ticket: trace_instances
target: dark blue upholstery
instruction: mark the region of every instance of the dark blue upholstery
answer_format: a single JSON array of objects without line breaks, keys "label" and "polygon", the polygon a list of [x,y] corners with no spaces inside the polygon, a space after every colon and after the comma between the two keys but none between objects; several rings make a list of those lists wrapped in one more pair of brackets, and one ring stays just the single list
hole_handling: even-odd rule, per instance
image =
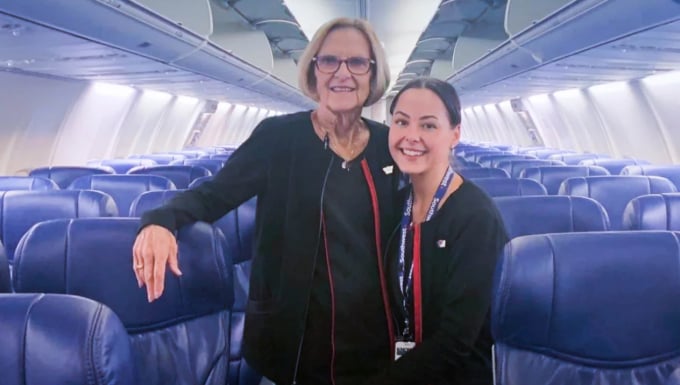
[{"label": "dark blue upholstery", "polygon": [[495,203],[501,214],[507,231],[510,238],[526,235],[539,234],[569,232],[604,231],[609,230],[609,222],[605,209],[596,201],[587,197],[553,196],[511,196],[494,198]]},{"label": "dark blue upholstery", "polygon": [[464,178],[467,179],[492,178],[509,178],[509,174],[504,170],[496,168],[482,167],[476,168],[463,168],[456,171]]},{"label": "dark blue upholstery", "polygon": [[128,171],[128,174],[133,175],[155,175],[167,178],[173,182],[177,189],[186,189],[192,181],[200,177],[211,176],[212,174],[209,170],[204,167],[199,166],[181,165],[167,165],[163,166],[137,167]]},{"label": "dark blue upholstery", "polygon": [[56,190],[54,191],[14,191],[0,192],[0,240],[4,243],[9,261],[13,261],[14,251],[22,236],[36,223],[47,220],[65,218],[98,217],[108,217],[117,216],[119,212],[112,197],[99,191],[79,190]]},{"label": "dark blue upholstery", "polygon": [[665,385],[680,385],[680,368],[677,368],[667,380],[664,384]]},{"label": "dark blue upholstery", "polygon": [[565,180],[572,177],[600,176],[609,175],[609,172],[604,168],[596,166],[544,166],[542,167],[533,167],[525,168],[520,175],[521,178],[526,178],[535,180],[545,186],[549,195],[554,195],[558,194],[561,183]]},{"label": "dark blue upholstery", "polygon": [[143,192],[162,190],[171,190],[176,188],[172,181],[164,177],[155,175],[94,175],[76,178],[68,189],[89,189],[102,191],[112,196],[116,203],[121,216],[125,216],[129,211],[133,200]]},{"label": "dark blue upholstery", "polygon": [[231,154],[232,153],[218,153],[216,154],[203,155],[198,158],[199,159],[211,159],[220,160],[225,162],[230,158]]},{"label": "dark blue upholstery", "polygon": [[680,165],[656,166],[658,165],[639,165],[637,166],[626,166],[621,172],[622,175],[636,175],[657,176],[666,178],[672,182],[680,192]]},{"label": "dark blue upholstery", "polygon": [[567,165],[578,165],[581,161],[591,159],[606,159],[610,158],[609,156],[597,154],[589,153],[568,153],[564,154],[554,154],[548,157],[548,159],[563,161]]},{"label": "dark blue upholstery", "polygon": [[527,153],[534,156],[539,159],[548,159],[550,156],[555,155],[568,154],[572,154],[575,152],[568,150],[548,149],[542,148],[544,149],[539,149],[529,150]]},{"label": "dark blue upholstery", "polygon": [[31,176],[36,176],[50,179],[56,183],[61,189],[65,189],[77,178],[81,176],[107,174],[112,174],[116,172],[108,166],[96,167],[61,166],[51,166],[49,167],[42,167],[31,170],[29,174]]},{"label": "dark blue upholstery", "polygon": [[178,165],[195,166],[199,166],[208,169],[211,173],[213,175],[217,174],[220,171],[224,164],[224,161],[219,159],[185,159],[183,160],[177,160],[170,163],[170,165]]},{"label": "dark blue upholstery", "polygon": [[166,165],[171,163],[174,161],[185,159],[186,157],[185,155],[177,154],[144,154],[140,155],[131,156],[130,158],[148,159],[154,160],[157,165]]},{"label": "dark blue upholstery", "polygon": [[125,174],[129,170],[135,167],[142,166],[152,166],[157,165],[156,161],[149,159],[129,158],[127,159],[115,159],[93,160],[87,162],[87,166],[92,166],[96,167],[103,166],[107,166],[111,168],[118,174]]},{"label": "dark blue upholstery", "polygon": [[651,164],[647,161],[627,158],[625,159],[588,159],[580,161],[579,165],[590,166],[599,166],[604,168],[608,170],[611,175],[619,175],[623,169],[627,166],[634,165],[647,165]]},{"label": "dark blue upholstery", "polygon": [[94,301],[80,297],[54,294],[0,294],[0,371],[3,385],[137,385],[129,338],[120,320],[110,309]]},{"label": "dark blue upholstery", "polygon": [[479,156],[477,162],[481,164],[484,167],[496,167],[499,162],[504,161],[510,160],[531,159],[536,159],[534,156],[530,155],[506,154],[499,154],[501,155],[493,154],[488,154],[486,155]]},{"label": "dark blue upholstery", "polygon": [[119,316],[129,333],[140,384],[151,385],[158,384],[225,385],[228,373],[230,312],[233,302],[232,268],[228,268],[229,257],[223,255],[224,238],[219,231],[204,222],[182,228],[178,233],[178,259],[183,275],[178,277],[166,270],[164,294],[152,304],[147,303],[146,290],[138,288],[132,267],[132,248],[139,223],[135,218],[98,218],[93,219],[58,220],[41,223],[31,229],[22,240],[17,250],[15,264],[14,287],[16,292],[40,292],[72,294],[92,299],[107,305]]},{"label": "dark blue upholstery", "polygon": [[516,160],[509,160],[498,162],[495,167],[503,169],[513,178],[519,178],[521,174],[524,169],[532,167],[551,166],[564,166],[564,163],[555,160],[529,159],[520,159]]},{"label": "dark blue upholstery", "polygon": [[0,191],[23,190],[58,190],[59,186],[53,181],[46,178],[34,176],[0,176]]},{"label": "dark blue upholstery", "polygon": [[663,194],[645,195],[632,199],[625,208],[623,216],[623,228],[627,230],[667,230],[680,231],[680,193],[669,193]]},{"label": "dark blue upholstery", "polygon": [[680,234],[671,232],[594,232],[533,235],[513,239],[507,246],[497,266],[491,316],[495,358],[495,385],[664,385],[673,371],[680,366],[680,308],[677,304],[680,297]]},{"label": "dark blue upholstery", "polygon": [[[220,229],[227,239],[225,254],[232,256],[235,300],[232,313],[231,330],[230,372],[230,384],[237,385],[255,385],[259,383],[261,376],[248,367],[243,358],[241,349],[246,305],[247,301],[250,275],[253,241],[253,235],[257,201],[255,197],[245,202],[236,209],[231,211],[214,223]],[[168,191],[155,191],[141,194],[133,204],[130,214],[132,216],[140,216],[143,212],[160,206],[178,194],[182,190],[170,190]]]},{"label": "dark blue upholstery", "polygon": [[490,197],[509,196],[542,195],[547,195],[545,188],[539,183],[533,180],[527,179],[501,178],[481,178],[477,179],[469,179],[487,193]]},{"label": "dark blue upholstery", "polygon": [[12,292],[10,272],[9,264],[4,247],[0,241],[0,293],[8,293]]},{"label": "dark blue upholstery", "polygon": [[213,176],[204,176],[206,177],[201,177],[197,178],[193,181],[191,183],[189,186],[189,189],[192,189],[197,187],[201,185],[201,184],[213,179]]},{"label": "dark blue upholstery", "polygon": [[612,230],[619,230],[623,229],[622,222],[623,212],[626,206],[633,198],[644,195],[653,194],[675,192],[675,186],[665,178],[641,176],[594,176],[590,177],[583,177],[569,178],[561,184],[559,195],[584,196],[593,198],[603,205],[607,212]]}]

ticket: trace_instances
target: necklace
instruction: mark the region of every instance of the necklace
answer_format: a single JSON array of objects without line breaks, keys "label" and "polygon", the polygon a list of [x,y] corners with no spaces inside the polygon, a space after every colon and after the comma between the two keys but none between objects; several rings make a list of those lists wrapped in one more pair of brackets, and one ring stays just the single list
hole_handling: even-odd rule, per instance
[{"label": "necklace", "polygon": [[[334,130],[333,133],[321,125],[316,116],[312,115],[314,121],[325,138],[324,142],[331,145],[337,152],[336,152],[343,160],[341,164],[342,169],[349,171],[351,159],[353,161],[356,150],[356,145],[355,140],[357,132],[361,135],[360,131],[363,124],[360,118],[357,128],[352,128],[349,135],[348,146],[342,146]],[[350,154],[347,156],[343,155]]]}]

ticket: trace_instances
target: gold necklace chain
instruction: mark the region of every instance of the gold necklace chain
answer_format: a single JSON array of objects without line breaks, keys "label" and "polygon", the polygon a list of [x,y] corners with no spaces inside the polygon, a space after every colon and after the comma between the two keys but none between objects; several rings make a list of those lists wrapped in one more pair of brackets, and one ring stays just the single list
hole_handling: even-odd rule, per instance
[{"label": "gold necklace chain", "polygon": [[353,160],[356,149],[355,142],[355,138],[358,131],[360,136],[361,127],[364,125],[361,119],[359,119],[359,124],[358,128],[352,130],[349,136],[349,146],[341,146],[337,136],[333,130],[332,134],[329,130],[322,126],[315,113],[313,115],[313,120],[319,128],[323,134],[324,134],[332,140],[328,143],[337,150],[341,150],[339,151],[343,154],[337,154],[344,158],[346,158],[341,155],[349,152],[348,160]]}]

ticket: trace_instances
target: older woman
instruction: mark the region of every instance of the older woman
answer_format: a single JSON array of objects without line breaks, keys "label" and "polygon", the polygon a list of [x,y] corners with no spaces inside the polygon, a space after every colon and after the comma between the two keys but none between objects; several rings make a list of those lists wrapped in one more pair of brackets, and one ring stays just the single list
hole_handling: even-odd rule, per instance
[{"label": "older woman", "polygon": [[397,225],[399,204],[396,195],[399,177],[387,147],[387,127],[360,117],[363,107],[373,104],[382,96],[390,78],[383,50],[371,27],[364,21],[341,18],[331,21],[320,28],[300,59],[300,86],[305,93],[319,103],[317,110],[264,119],[212,181],[180,195],[163,207],[146,213],[142,218],[142,227],[134,247],[134,270],[141,288],[145,284],[150,302],[162,295],[166,265],[177,275],[181,274],[173,230],[195,221],[214,221],[253,196],[258,196],[255,248],[244,336],[244,355],[252,367],[279,384],[338,384],[353,383],[376,374],[392,360],[394,330],[382,261],[387,238]]}]

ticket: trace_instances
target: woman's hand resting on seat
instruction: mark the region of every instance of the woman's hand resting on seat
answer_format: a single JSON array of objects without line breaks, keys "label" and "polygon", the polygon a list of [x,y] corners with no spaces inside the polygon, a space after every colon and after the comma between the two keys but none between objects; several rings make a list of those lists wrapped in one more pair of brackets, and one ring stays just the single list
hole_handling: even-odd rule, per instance
[{"label": "woman's hand resting on seat", "polygon": [[177,241],[172,232],[162,226],[154,225],[149,225],[141,230],[136,239],[133,248],[133,268],[139,287],[146,285],[148,301],[151,302],[159,298],[163,294],[165,273],[167,264],[172,272],[178,276],[182,275],[178,265],[177,250]]}]

